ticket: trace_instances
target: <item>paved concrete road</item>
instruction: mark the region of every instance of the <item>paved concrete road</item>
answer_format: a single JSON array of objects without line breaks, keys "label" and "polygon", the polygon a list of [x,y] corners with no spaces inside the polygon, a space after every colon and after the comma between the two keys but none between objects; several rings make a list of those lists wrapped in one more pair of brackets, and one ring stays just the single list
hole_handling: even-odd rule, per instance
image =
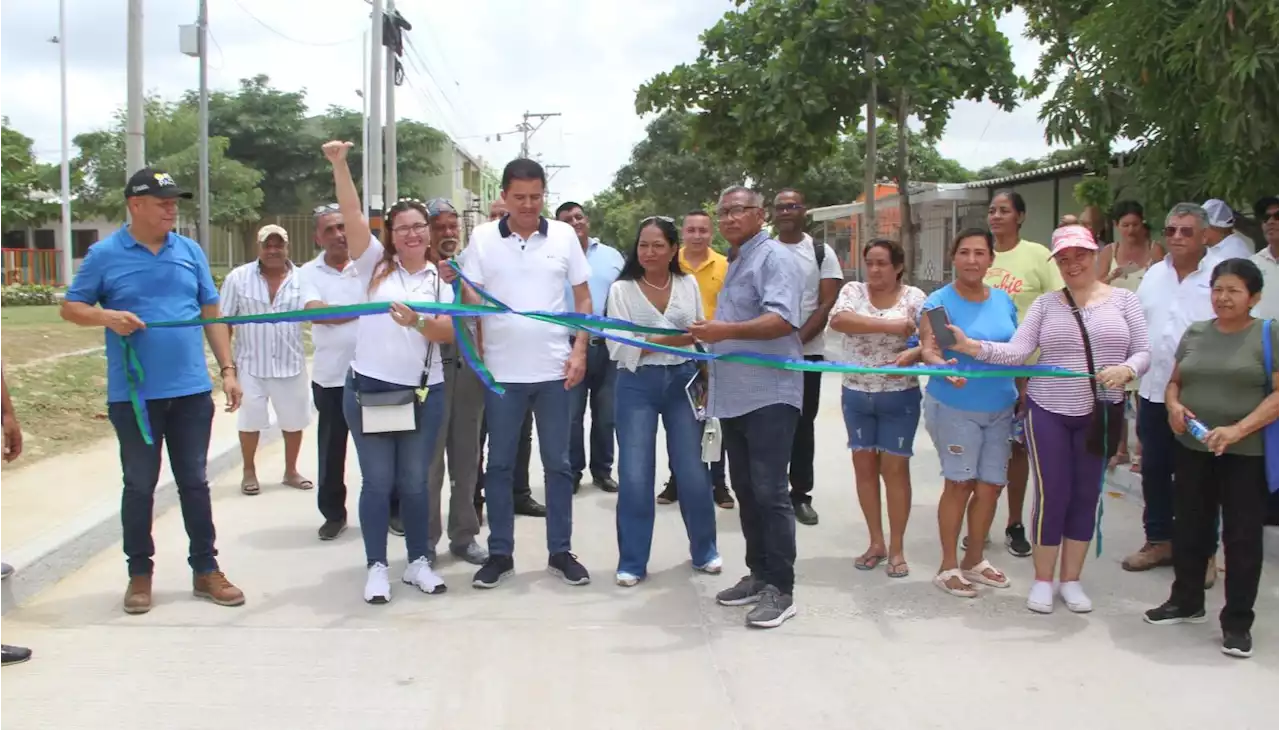
[{"label": "paved concrete road", "polygon": [[[35,660],[3,671],[4,728],[189,729],[510,728],[514,729],[945,728],[988,726],[1051,728],[1276,728],[1277,575],[1269,564],[1260,594],[1255,658],[1241,662],[1219,654],[1214,624],[1156,628],[1141,623],[1140,612],[1165,598],[1171,573],[1125,574],[1118,561],[1140,542],[1140,509],[1125,500],[1106,498],[1106,553],[1089,564],[1085,580],[1096,607],[1091,615],[1029,613],[1023,603],[1032,565],[1000,551],[992,555],[1015,585],[968,601],[946,596],[930,584],[939,556],[936,536],[937,458],[923,437],[917,441],[915,508],[907,546],[913,574],[904,581],[854,569],[851,558],[866,547],[865,527],[855,501],[835,378],[827,377],[819,435],[818,528],[799,527],[799,617],[775,631],[751,631],[742,626],[743,610],[715,606],[712,595],[742,574],[743,545],[733,512],[719,511],[720,544],[728,569],[719,579],[691,573],[676,507],[660,507],[650,580],[631,590],[614,587],[613,498],[587,487],[576,501],[575,549],[597,578],[588,588],[569,588],[546,574],[542,521],[518,519],[517,579],[495,591],[470,589],[471,568],[445,559],[441,568],[452,589],[445,596],[425,596],[397,583],[392,604],[375,608],[362,603],[363,561],[358,527],[334,543],[317,542],[314,495],[264,483],[264,494],[250,499],[237,493],[238,473],[221,475],[214,490],[223,568],[249,595],[245,608],[222,608],[190,598],[182,523],[176,509],[158,520],[155,532],[160,557],[155,609],[145,616],[125,616],[119,609],[125,578],[118,546],[4,619],[4,641],[34,646]],[[279,456],[278,445],[260,457],[259,474],[269,475]],[[393,572],[403,569],[403,552],[393,538]],[[1220,587],[1211,598],[1211,611],[1221,607]]]}]

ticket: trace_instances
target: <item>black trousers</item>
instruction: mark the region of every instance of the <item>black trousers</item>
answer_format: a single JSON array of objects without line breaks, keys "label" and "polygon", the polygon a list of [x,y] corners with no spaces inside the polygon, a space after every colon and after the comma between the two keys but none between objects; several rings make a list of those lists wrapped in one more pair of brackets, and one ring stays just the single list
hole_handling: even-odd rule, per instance
[{"label": "black trousers", "polygon": [[343,386],[328,388],[312,383],[313,402],[318,412],[317,450],[318,464],[318,483],[317,500],[319,510],[326,521],[347,521],[346,505],[345,462],[349,432],[343,411]]},{"label": "black trousers", "polygon": [[[797,504],[811,503],[815,479],[814,472],[815,444],[815,423],[819,409],[822,372],[804,372],[802,407],[792,443],[789,469],[790,493],[792,501]],[[820,355],[811,355],[803,358],[808,361],[821,361],[825,358]]]},{"label": "black trousers", "polygon": [[1221,508],[1223,534],[1222,540],[1226,566],[1225,587],[1226,603],[1219,617],[1223,630],[1249,630],[1254,622],[1254,607],[1263,565],[1264,538],[1263,529],[1269,498],[1266,482],[1264,457],[1227,454],[1217,456],[1176,444],[1174,454],[1174,560],[1175,578],[1170,600],[1183,610],[1193,612],[1203,609],[1205,601],[1204,577],[1209,559],[1215,553],[1217,541],[1215,518]]},{"label": "black trousers", "polygon": [[752,576],[776,587],[784,594],[792,594],[794,587],[794,565],[796,557],[795,518],[794,508],[787,494],[787,445],[792,439],[799,414],[792,405],[772,404],[740,416],[721,419],[724,444],[732,488],[737,496],[739,518],[746,545],[746,562]]}]

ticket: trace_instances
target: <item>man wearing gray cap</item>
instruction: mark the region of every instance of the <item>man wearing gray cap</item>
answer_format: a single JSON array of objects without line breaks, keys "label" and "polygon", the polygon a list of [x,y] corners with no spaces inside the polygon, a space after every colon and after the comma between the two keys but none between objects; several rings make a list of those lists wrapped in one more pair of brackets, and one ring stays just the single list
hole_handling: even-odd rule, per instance
[{"label": "man wearing gray cap", "polygon": [[1207,215],[1209,227],[1206,232],[1207,253],[1219,261],[1234,258],[1250,258],[1255,252],[1255,247],[1248,239],[1238,232],[1234,231],[1235,215],[1231,207],[1220,199],[1209,199],[1202,206]]},{"label": "man wearing gray cap", "polygon": [[[447,456],[451,490],[447,528],[450,553],[472,564],[481,565],[488,559],[488,551],[476,541],[480,526],[478,515],[473,503],[477,482],[481,438],[481,421],[484,409],[485,389],[479,378],[462,357],[455,343],[442,343],[440,347],[445,383],[444,417],[441,426],[442,438],[436,438],[428,476],[428,499],[430,511],[428,528],[429,556],[434,562],[435,547],[442,533],[441,500]],[[426,203],[431,234],[432,256],[438,260],[450,259],[458,253],[461,247],[458,212],[447,198],[435,198]],[[476,338],[477,329],[474,318],[460,320]]]}]

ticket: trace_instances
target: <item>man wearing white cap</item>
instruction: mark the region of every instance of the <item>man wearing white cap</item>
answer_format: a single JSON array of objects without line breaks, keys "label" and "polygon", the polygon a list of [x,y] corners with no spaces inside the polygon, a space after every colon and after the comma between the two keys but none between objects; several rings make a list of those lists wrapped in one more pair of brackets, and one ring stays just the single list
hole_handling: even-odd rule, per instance
[{"label": "man wearing white cap", "polygon": [[1206,242],[1208,246],[1208,254],[1219,261],[1232,258],[1250,258],[1255,252],[1255,248],[1248,238],[1234,231],[1235,213],[1228,204],[1218,199],[1209,199],[1202,206],[1208,217],[1209,228],[1206,232]]},{"label": "man wearing white cap", "polygon": [[[241,323],[231,326],[236,368],[244,393],[238,420],[243,464],[242,493],[256,496],[260,489],[254,461],[260,433],[272,427],[268,404],[274,409],[278,427],[282,430],[285,444],[285,466],[282,484],[301,490],[311,489],[314,484],[299,473],[297,465],[303,432],[310,420],[309,384],[306,369],[301,322]],[[288,231],[277,225],[266,225],[259,230],[257,237],[259,251],[257,260],[235,268],[227,276],[221,289],[222,315],[227,317],[297,311],[304,307],[301,278],[288,256]]]}]

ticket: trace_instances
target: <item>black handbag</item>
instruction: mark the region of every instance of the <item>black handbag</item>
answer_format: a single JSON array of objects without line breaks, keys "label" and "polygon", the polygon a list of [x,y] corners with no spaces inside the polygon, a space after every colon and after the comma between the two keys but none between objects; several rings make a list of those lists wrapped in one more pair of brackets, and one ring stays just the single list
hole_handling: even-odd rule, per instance
[{"label": "black handbag", "polygon": [[1082,337],[1088,370],[1091,376],[1090,385],[1094,401],[1089,430],[1086,441],[1086,449],[1089,453],[1107,459],[1116,454],[1124,432],[1124,402],[1112,403],[1100,399],[1096,378],[1097,373],[1089,339],[1080,311],[1068,289],[1063,288],[1062,292],[1078,325]]}]

